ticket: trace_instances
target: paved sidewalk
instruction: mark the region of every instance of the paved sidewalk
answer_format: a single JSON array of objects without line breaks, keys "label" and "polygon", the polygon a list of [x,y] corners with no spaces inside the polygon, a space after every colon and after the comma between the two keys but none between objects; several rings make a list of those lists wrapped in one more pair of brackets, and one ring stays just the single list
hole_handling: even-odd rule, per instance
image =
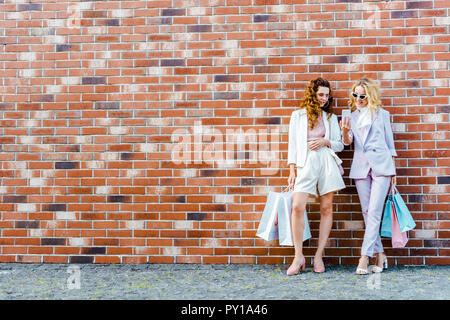
[{"label": "paved sidewalk", "polygon": [[322,274],[315,274],[310,266],[301,274],[291,277],[284,275],[288,266],[280,265],[208,265],[186,264],[114,265],[93,265],[81,264],[77,265],[55,264],[0,264],[0,300],[66,299],[85,300],[147,300],[270,300],[347,300],[351,299],[366,300],[378,299],[385,300],[450,300],[450,266],[408,266],[392,267],[380,274],[372,274],[368,276],[359,276],[354,274],[355,266],[327,266],[327,271]]}]

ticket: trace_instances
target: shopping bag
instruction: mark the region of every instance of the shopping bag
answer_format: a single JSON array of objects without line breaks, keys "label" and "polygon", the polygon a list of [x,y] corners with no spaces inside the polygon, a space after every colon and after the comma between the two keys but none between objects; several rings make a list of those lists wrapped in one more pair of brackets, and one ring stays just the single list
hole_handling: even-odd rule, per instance
[{"label": "shopping bag", "polygon": [[392,200],[394,204],[395,208],[395,211],[398,222],[400,229],[401,232],[409,231],[415,228],[416,225],[411,215],[411,214],[398,191],[395,186],[392,189]]},{"label": "shopping bag", "polygon": [[[281,194],[277,209],[278,215],[278,225],[279,241],[279,245],[284,246],[293,246],[292,230],[291,226],[292,216],[292,206],[293,190],[288,192],[284,192]],[[303,241],[311,238],[310,229],[306,209],[304,212],[304,217],[305,225],[303,235]]]},{"label": "shopping bag", "polygon": [[400,248],[405,247],[405,246],[408,241],[407,234],[406,230],[405,232],[401,232],[394,203],[392,203],[392,207],[391,211],[392,215],[391,217],[392,223],[392,238],[391,240],[393,249],[394,248]]},{"label": "shopping bag", "polygon": [[391,238],[392,236],[392,214],[394,207],[392,194],[389,194],[387,199],[386,201],[381,228],[381,233],[379,234],[383,237],[387,237]]},{"label": "shopping bag", "polygon": [[279,235],[278,236],[277,208],[280,198],[281,193],[273,192],[269,192],[267,197],[266,204],[258,228],[256,235],[257,236],[267,241],[278,239]]}]

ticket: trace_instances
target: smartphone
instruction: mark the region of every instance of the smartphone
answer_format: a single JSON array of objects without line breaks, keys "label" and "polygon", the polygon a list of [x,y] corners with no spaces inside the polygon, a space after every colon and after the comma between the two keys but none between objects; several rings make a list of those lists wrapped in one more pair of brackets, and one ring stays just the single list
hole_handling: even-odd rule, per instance
[{"label": "smartphone", "polygon": [[334,97],[330,96],[324,106],[320,107],[323,109],[321,110],[328,111],[332,101],[333,101],[333,98]]},{"label": "smartphone", "polygon": [[351,111],[349,109],[345,109],[343,110],[342,111],[342,117],[350,117],[350,115]]}]

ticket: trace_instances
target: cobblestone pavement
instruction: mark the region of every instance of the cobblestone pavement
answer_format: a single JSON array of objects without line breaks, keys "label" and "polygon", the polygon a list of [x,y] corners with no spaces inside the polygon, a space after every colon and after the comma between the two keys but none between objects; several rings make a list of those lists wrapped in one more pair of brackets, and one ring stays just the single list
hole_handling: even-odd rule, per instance
[{"label": "cobblestone pavement", "polygon": [[33,300],[38,299],[61,300],[65,299],[78,300],[207,300],[334,300],[348,300],[352,299],[363,300],[450,300],[450,266],[394,266],[380,274],[361,276],[354,274],[355,266],[327,266],[327,271],[322,274],[315,274],[310,266],[301,274],[291,277],[286,276],[287,265],[211,265],[181,264],[119,265],[93,265],[81,264],[77,265],[55,264],[9,264],[0,264],[0,300]]}]

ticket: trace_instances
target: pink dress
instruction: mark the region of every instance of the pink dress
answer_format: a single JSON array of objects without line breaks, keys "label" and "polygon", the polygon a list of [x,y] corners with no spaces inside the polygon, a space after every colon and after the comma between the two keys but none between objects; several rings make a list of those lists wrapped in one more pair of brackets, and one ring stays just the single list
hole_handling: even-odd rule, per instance
[{"label": "pink dress", "polygon": [[314,127],[312,130],[309,126],[308,124],[307,139],[308,142],[313,140],[320,139],[325,137],[326,131],[322,117],[321,116],[317,118],[318,122]]}]

